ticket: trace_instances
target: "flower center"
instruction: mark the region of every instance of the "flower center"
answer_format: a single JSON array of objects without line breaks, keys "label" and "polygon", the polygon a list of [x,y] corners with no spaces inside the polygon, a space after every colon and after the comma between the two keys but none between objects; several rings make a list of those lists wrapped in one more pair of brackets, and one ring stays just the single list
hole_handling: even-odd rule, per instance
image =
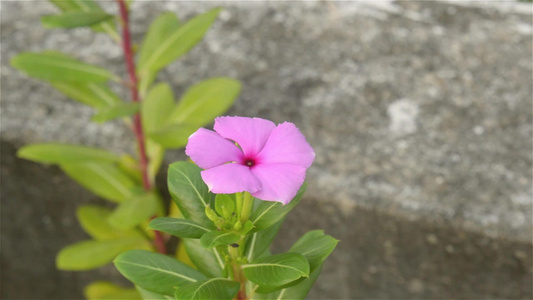
[{"label": "flower center", "polygon": [[255,160],[250,158],[248,158],[244,160],[244,164],[247,166],[251,167],[255,165]]}]

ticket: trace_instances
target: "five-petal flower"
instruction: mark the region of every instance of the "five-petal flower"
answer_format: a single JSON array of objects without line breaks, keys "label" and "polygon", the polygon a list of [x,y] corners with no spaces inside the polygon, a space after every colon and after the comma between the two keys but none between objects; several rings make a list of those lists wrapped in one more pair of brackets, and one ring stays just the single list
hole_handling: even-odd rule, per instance
[{"label": "five-petal flower", "polygon": [[201,128],[190,136],[185,152],[197,165],[204,169],[201,174],[204,181],[212,192],[226,194],[241,192],[245,191],[260,199],[270,201],[276,201],[286,204],[290,202],[304,182],[306,169],[312,164],[315,156],[314,150],[307,142],[303,135],[293,123],[285,122],[276,126],[273,122],[259,118],[235,117],[219,117],[215,119],[214,131]]}]

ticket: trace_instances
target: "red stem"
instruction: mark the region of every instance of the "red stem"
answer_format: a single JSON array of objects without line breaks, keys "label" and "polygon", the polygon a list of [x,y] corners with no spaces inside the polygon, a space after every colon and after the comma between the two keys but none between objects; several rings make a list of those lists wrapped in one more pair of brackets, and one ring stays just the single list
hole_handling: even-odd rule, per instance
[{"label": "red stem", "polygon": [[[123,29],[122,32],[122,45],[130,81],[130,88],[133,102],[142,102],[138,90],[138,78],[137,78],[129,26],[129,13],[124,0],[116,0],[119,6]],[[148,172],[148,158],[146,153],[145,140],[140,113],[136,113],[133,118],[133,130],[136,137],[139,154],[139,160],[142,176],[143,186],[146,191],[150,191],[152,187]],[[166,250],[164,238],[160,231],[155,231],[155,239],[154,243],[159,253],[165,254]]]}]

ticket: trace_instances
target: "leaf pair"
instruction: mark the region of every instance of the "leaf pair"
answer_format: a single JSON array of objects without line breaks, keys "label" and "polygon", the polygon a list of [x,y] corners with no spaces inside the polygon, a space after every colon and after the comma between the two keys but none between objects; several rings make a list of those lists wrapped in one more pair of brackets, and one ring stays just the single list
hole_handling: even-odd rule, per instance
[{"label": "leaf pair", "polygon": [[165,84],[160,84],[151,89],[144,100],[142,108],[143,121],[145,122],[145,129],[150,139],[165,148],[179,148],[185,146],[190,135],[200,127],[210,123],[217,116],[225,112],[233,103],[240,92],[241,87],[240,82],[229,78],[220,77],[205,80],[190,87],[179,100],[176,106],[174,103],[174,96],[169,86]]},{"label": "leaf pair", "polygon": [[219,13],[220,9],[214,9],[197,16],[181,26],[175,14],[171,13],[165,13],[158,17],[150,26],[139,52],[138,74],[141,79],[141,97],[145,92],[159,70],[186,53],[200,41],[215,20]]},{"label": "leaf pair", "polygon": [[151,245],[139,231],[135,230],[124,230],[118,229],[111,225],[109,219],[112,214],[111,210],[101,207],[90,205],[82,206],[77,210],[77,217],[81,225],[84,229],[94,240],[89,240],[76,243],[63,248],[58,254],[56,260],[56,264],[59,269],[66,270],[89,270],[106,264],[112,261],[116,256],[125,251],[133,249],[150,249]]},{"label": "leaf pair", "polygon": [[309,264],[309,278],[302,278],[284,285],[272,286],[268,286],[268,284],[260,285],[257,291],[257,299],[304,299],[321,272],[322,266],[324,262],[337,245],[338,241],[332,237],[324,234],[322,230],[315,230],[307,233],[298,240],[290,249],[288,253],[295,253],[303,256]]},{"label": "leaf pair", "polygon": [[135,284],[150,293],[149,297],[153,299],[159,295],[165,296],[173,296],[177,299],[232,299],[238,292],[240,287],[239,283],[228,279],[220,278],[208,278],[201,273],[172,258],[159,254],[141,250],[133,250],[122,254],[115,259],[114,263],[118,270],[127,278]]},{"label": "leaf pair", "polygon": [[186,145],[188,137],[198,128],[211,122],[217,116],[225,112],[232,104],[240,92],[241,86],[238,81],[224,77],[205,80],[190,87],[179,100],[177,105],[174,105],[174,96],[170,87],[166,84],[161,84],[149,89],[161,69],[186,53],[201,40],[220,12],[220,9],[214,9],[197,16],[182,25],[174,13],[164,13],[153,21],[145,37],[139,52],[138,75],[140,79],[139,88],[141,96],[144,100],[141,108],[142,112],[144,128],[150,140],[165,148],[180,148]]}]

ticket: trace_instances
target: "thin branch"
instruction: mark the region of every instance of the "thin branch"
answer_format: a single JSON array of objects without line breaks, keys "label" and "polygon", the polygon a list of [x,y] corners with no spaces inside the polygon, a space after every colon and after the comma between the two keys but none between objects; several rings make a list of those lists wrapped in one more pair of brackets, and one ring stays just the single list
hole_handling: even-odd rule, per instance
[{"label": "thin branch", "polygon": [[[122,44],[128,73],[130,80],[129,86],[132,96],[132,102],[141,102],[142,100],[139,95],[138,86],[138,81],[134,59],[130,34],[129,21],[129,14],[124,0],[116,0],[119,5],[122,29]],[[139,155],[139,160],[142,176],[143,186],[146,191],[150,191],[152,188],[152,184],[149,177],[148,166],[148,158],[146,153],[145,136],[143,130],[141,116],[139,112],[133,116],[133,130],[137,140],[137,144]],[[155,231],[155,238],[154,243],[159,253],[166,253],[165,243],[163,235],[159,231]]]}]

